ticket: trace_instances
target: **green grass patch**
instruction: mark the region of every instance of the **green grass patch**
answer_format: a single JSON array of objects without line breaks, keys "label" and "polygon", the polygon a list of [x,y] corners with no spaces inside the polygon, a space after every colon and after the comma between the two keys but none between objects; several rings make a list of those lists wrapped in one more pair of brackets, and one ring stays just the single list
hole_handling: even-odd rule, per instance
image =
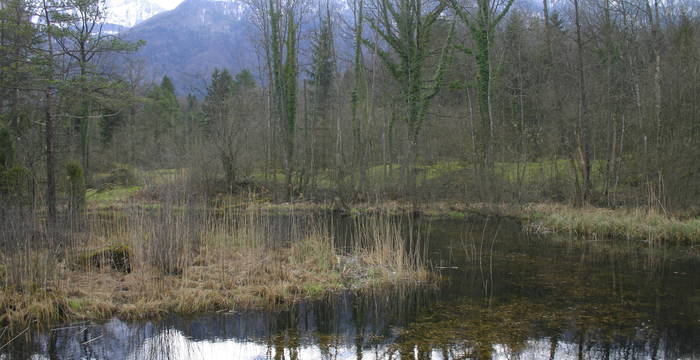
[{"label": "green grass patch", "polygon": [[308,284],[304,287],[304,291],[310,298],[315,298],[323,294],[327,291],[325,286],[321,284],[315,283],[310,283],[312,284]]},{"label": "green grass patch", "polygon": [[186,170],[181,168],[174,168],[172,169],[158,169],[146,171],[144,172],[144,176],[147,184],[153,184],[160,185],[174,182],[176,179],[186,176]]},{"label": "green grass patch", "polygon": [[106,207],[116,205],[127,200],[142,188],[141,186],[130,186],[128,187],[117,187],[101,191],[98,191],[94,189],[88,189],[86,192],[86,198],[88,206],[101,207]]},{"label": "green grass patch", "polygon": [[83,303],[81,299],[68,299],[67,302],[68,305],[71,310],[75,312],[79,312],[81,311],[83,307]]},{"label": "green grass patch", "polygon": [[665,242],[691,244],[700,243],[700,218],[683,220],[661,214],[640,209],[624,210],[614,210],[595,208],[573,208],[561,205],[534,205],[525,211],[529,224],[529,228],[537,232],[569,232],[599,238],[611,238],[641,240],[653,242]]}]

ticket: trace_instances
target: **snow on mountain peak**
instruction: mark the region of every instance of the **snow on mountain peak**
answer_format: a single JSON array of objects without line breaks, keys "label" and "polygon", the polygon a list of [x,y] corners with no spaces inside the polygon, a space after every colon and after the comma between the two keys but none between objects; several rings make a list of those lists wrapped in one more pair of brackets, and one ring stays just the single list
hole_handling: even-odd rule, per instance
[{"label": "snow on mountain peak", "polygon": [[[159,13],[173,9],[183,2],[183,0],[106,0],[107,14],[107,23],[118,25],[127,28],[129,28]],[[240,1],[230,0],[204,0],[208,2],[222,4],[224,12],[228,15],[242,14],[244,10],[244,3]]]},{"label": "snow on mountain peak", "polygon": [[107,16],[107,22],[129,28],[159,13],[167,10],[177,5],[177,2],[162,0],[157,1],[141,0],[107,0],[106,4]]}]

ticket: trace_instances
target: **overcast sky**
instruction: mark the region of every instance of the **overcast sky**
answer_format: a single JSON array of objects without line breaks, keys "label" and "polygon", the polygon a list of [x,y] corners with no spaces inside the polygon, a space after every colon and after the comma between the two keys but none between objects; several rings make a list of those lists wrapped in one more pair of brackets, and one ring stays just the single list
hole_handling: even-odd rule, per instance
[{"label": "overcast sky", "polygon": [[153,2],[154,3],[163,8],[167,10],[170,10],[174,8],[182,2],[182,0],[152,0]]}]

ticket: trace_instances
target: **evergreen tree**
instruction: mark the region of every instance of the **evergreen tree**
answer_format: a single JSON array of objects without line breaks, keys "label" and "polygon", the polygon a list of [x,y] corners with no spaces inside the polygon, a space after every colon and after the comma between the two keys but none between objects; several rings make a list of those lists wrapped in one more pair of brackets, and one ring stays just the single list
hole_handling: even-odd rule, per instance
[{"label": "evergreen tree", "polygon": [[203,103],[203,110],[205,117],[206,135],[209,141],[214,147],[223,167],[228,190],[232,191],[236,186],[238,157],[242,141],[241,134],[244,117],[235,115],[235,97],[239,95],[243,86],[248,87],[252,86],[247,75],[240,73],[235,77],[243,82],[235,81],[228,70],[215,69]]},{"label": "evergreen tree", "polygon": [[[326,9],[319,12],[319,29],[314,35],[312,49],[312,62],[308,73],[312,87],[311,92],[312,97],[310,114],[306,116],[307,122],[305,128],[307,169],[311,176],[315,176],[316,168],[326,168],[329,164],[328,152],[322,149],[329,149],[331,144],[328,132],[330,128],[330,116],[332,107],[333,91],[333,85],[336,69],[333,30],[330,9],[327,2]],[[308,132],[312,132],[311,137]]]},{"label": "evergreen tree", "polygon": [[175,94],[175,89],[170,79],[167,75],[163,77],[160,85],[154,86],[149,90],[146,96],[146,107],[144,115],[149,125],[155,147],[153,151],[153,159],[158,163],[162,163],[166,160],[165,155],[166,155],[165,146],[168,135],[171,135],[174,127],[176,118],[180,112],[179,104]]},{"label": "evergreen tree", "polygon": [[144,42],[129,43],[102,30],[106,20],[106,3],[102,0],[65,0],[64,6],[66,10],[61,12],[61,31],[55,39],[61,53],[71,59],[77,67],[77,72],[71,79],[71,84],[77,100],[78,107],[73,117],[76,129],[79,136],[79,153],[86,180],[90,178],[90,170],[89,155],[90,151],[89,134],[90,123],[102,117],[94,115],[104,109],[95,109],[99,100],[98,95],[105,93],[105,89],[113,86],[113,82],[107,79],[102,70],[98,66],[97,60],[100,55],[136,51]]},{"label": "evergreen tree", "polygon": [[36,62],[26,61],[37,56],[33,50],[42,46],[42,40],[36,26],[30,21],[31,15],[35,10],[32,3],[28,0],[5,0],[0,7],[0,124],[4,123],[12,136],[22,137],[31,126],[29,115],[31,106],[29,98],[39,66]]},{"label": "evergreen tree", "polygon": [[256,85],[255,79],[251,72],[247,69],[244,69],[235,75],[235,81],[237,89],[242,92],[249,91],[255,89]]},{"label": "evergreen tree", "polygon": [[207,88],[207,92],[203,102],[203,109],[205,116],[205,124],[210,132],[215,124],[223,122],[230,118],[231,114],[231,100],[235,93],[237,85],[230,73],[227,69],[220,70],[215,68],[212,74],[210,83]]}]

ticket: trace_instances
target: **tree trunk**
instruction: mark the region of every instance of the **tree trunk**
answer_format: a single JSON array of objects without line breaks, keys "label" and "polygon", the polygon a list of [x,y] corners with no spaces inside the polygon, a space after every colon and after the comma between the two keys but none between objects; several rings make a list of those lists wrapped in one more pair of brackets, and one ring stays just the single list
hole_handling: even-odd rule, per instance
[{"label": "tree trunk", "polygon": [[48,59],[49,74],[48,79],[48,85],[45,91],[46,102],[45,117],[45,130],[47,185],[47,218],[50,232],[55,225],[57,213],[56,198],[55,170],[54,147],[54,127],[55,111],[53,78],[54,70],[52,26],[52,23],[47,2],[43,0],[43,14],[47,31]]},{"label": "tree trunk", "polygon": [[55,169],[54,148],[54,92],[53,88],[48,88],[45,93],[46,99],[45,122],[46,120],[45,129],[46,159],[47,183],[47,217],[50,228],[55,225],[57,212],[56,199]]},{"label": "tree trunk", "polygon": [[578,157],[580,162],[581,180],[581,190],[579,196],[579,204],[584,204],[590,202],[592,188],[590,172],[591,172],[590,151],[590,127],[587,108],[585,82],[585,77],[583,65],[583,43],[581,31],[579,0],[573,0],[574,2],[576,33],[577,57],[577,61],[579,84],[579,103],[578,120],[576,132],[577,145],[578,149]]},{"label": "tree trunk", "polygon": [[220,156],[225,173],[226,183],[229,192],[233,192],[233,189],[237,186],[236,179],[236,174],[235,165],[232,157],[224,153],[223,152]]},{"label": "tree trunk", "polygon": [[490,106],[490,72],[489,35],[487,29],[480,29],[476,31],[476,55],[475,59],[478,67],[478,91],[479,113],[481,121],[479,135],[481,143],[479,148],[483,169],[491,169],[493,166],[492,122]]},{"label": "tree trunk", "polygon": [[354,183],[355,189],[358,190],[363,186],[364,176],[364,167],[362,143],[362,122],[360,118],[360,104],[366,101],[363,74],[362,46],[363,14],[363,0],[358,0],[354,2],[355,7],[354,42],[354,68],[353,72],[354,78],[354,86],[351,97],[351,109],[353,136],[353,160],[358,178]]},{"label": "tree trunk", "polygon": [[89,126],[90,106],[88,98],[88,91],[86,83],[87,69],[86,70],[87,65],[86,54],[81,50],[80,72],[81,80],[80,78],[81,86],[80,92],[81,94],[81,108],[79,122],[80,150],[81,161],[84,173],[85,181],[90,182],[89,153],[89,137],[88,139]]}]

